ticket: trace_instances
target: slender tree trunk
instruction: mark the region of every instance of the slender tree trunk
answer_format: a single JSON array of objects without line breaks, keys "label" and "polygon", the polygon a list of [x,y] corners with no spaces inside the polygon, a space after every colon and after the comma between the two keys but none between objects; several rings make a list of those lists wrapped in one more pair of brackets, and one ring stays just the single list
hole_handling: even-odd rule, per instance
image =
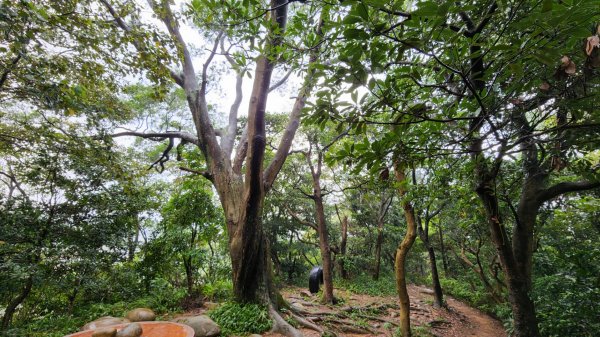
[{"label": "slender tree trunk", "polygon": [[373,280],[377,281],[379,278],[380,271],[381,257],[381,251],[383,240],[383,222],[381,222],[378,226],[378,232],[375,250],[375,266],[373,276]]},{"label": "slender tree trunk", "polygon": [[348,279],[348,275],[347,271],[345,267],[344,259],[346,258],[347,243],[348,221],[348,217],[344,215],[341,225],[341,231],[340,254],[340,258],[338,259],[338,263],[340,272],[340,276],[344,279]]},{"label": "slender tree trunk", "polygon": [[444,244],[443,237],[442,228],[440,227],[442,226],[438,227],[438,231],[440,243],[442,258],[444,273],[445,276],[448,276],[448,265],[446,251]]},{"label": "slender tree trunk", "polygon": [[17,307],[27,298],[31,291],[33,284],[33,277],[31,274],[27,279],[19,295],[12,300],[7,306],[4,314],[0,328],[1,331],[7,330],[11,323],[12,319]]},{"label": "slender tree trunk", "polygon": [[[405,269],[406,257],[416,238],[416,224],[414,210],[410,202],[403,200],[402,204],[407,223],[407,231],[402,241],[397,249],[395,260],[395,269],[396,283],[399,296],[400,308],[400,322],[401,332],[403,337],[411,337],[410,316],[410,300],[406,283],[406,271]],[[395,173],[397,181],[400,183],[400,196],[403,197],[406,193],[406,188],[401,186],[406,182],[406,177],[404,172],[399,163],[395,163]]]},{"label": "slender tree trunk", "polygon": [[379,279],[381,263],[381,253],[384,236],[383,236],[385,217],[390,206],[393,198],[391,196],[388,198],[383,191],[382,194],[378,212],[377,222],[378,228],[378,232],[376,244],[375,261],[375,268],[373,276],[374,281]]},{"label": "slender tree trunk", "polygon": [[435,253],[433,248],[430,244],[429,247],[427,247],[432,276],[432,280],[434,291],[434,307],[443,307],[443,292],[442,290],[436,263],[436,258]]},{"label": "slender tree trunk", "polygon": [[322,198],[320,194],[320,185],[319,187],[319,192],[315,194],[315,201],[317,217],[317,221],[319,240],[319,246],[322,258],[323,270],[324,291],[323,298],[324,302],[329,303],[334,303],[333,288],[332,266],[331,257],[331,251],[328,240],[328,236],[324,212],[324,208]]},{"label": "slender tree trunk", "polygon": [[430,266],[432,278],[432,282],[434,290],[434,306],[439,308],[443,306],[443,294],[439,278],[434,248],[433,247],[429,239],[429,224],[431,217],[429,213],[429,208],[427,208],[425,219],[425,228],[422,227],[422,222],[420,217],[418,217],[418,222],[417,231],[420,238],[426,248],[428,252]]}]

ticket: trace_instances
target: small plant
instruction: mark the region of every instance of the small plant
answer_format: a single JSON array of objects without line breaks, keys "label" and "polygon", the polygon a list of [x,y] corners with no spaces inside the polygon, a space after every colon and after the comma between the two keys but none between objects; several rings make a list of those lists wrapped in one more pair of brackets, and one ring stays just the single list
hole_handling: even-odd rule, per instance
[{"label": "small plant", "polygon": [[222,305],[214,310],[210,311],[208,315],[212,319],[221,327],[222,335],[226,336],[251,334],[255,333],[259,334],[270,329],[272,325],[272,322],[265,307],[255,304],[241,304],[229,302]]}]

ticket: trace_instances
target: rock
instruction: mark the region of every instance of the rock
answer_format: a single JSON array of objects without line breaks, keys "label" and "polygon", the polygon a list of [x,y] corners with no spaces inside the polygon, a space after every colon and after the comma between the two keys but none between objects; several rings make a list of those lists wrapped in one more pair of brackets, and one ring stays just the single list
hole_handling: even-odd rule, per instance
[{"label": "rock", "polygon": [[419,288],[419,290],[420,292],[425,294],[434,295],[434,291],[430,289],[426,288]]},{"label": "rock", "polygon": [[142,334],[143,330],[140,324],[138,323],[131,323],[121,330],[117,332],[116,337],[140,337]]},{"label": "rock", "polygon": [[117,332],[116,328],[110,327],[102,327],[98,328],[93,332],[91,336],[94,337],[115,337],[117,333]]},{"label": "rock", "polygon": [[305,306],[300,303],[294,302],[295,303],[291,303],[291,307],[298,310],[302,311],[305,310]]},{"label": "rock", "polygon": [[104,327],[125,323],[130,323],[130,320],[124,318],[120,318],[109,316],[105,316],[97,319],[84,325],[81,330],[87,330],[96,329],[100,327]]},{"label": "rock", "polygon": [[137,308],[133,310],[132,310],[127,313],[125,317],[132,322],[150,321],[154,321],[156,319],[156,315],[151,309],[145,308]]},{"label": "rock", "polygon": [[220,305],[219,303],[209,302],[204,302],[203,306],[209,310],[211,310],[215,309]]},{"label": "rock", "polygon": [[187,325],[193,328],[195,332],[195,337],[209,337],[218,336],[220,333],[220,327],[213,321],[209,317],[204,315],[199,316],[181,317],[171,320],[174,322]]}]

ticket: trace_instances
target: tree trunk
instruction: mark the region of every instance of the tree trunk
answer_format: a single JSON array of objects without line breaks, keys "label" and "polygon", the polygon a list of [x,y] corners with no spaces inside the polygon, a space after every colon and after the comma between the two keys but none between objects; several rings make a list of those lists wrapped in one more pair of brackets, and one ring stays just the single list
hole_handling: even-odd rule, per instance
[{"label": "tree trunk", "polygon": [[319,187],[319,192],[315,194],[315,201],[317,217],[317,221],[319,240],[319,246],[321,254],[323,267],[323,274],[324,288],[323,299],[325,303],[334,304],[333,287],[332,267],[331,256],[331,252],[328,240],[328,236],[324,212],[324,208],[321,195],[320,194],[320,185]]},{"label": "tree trunk", "polygon": [[381,263],[381,253],[383,241],[384,237],[383,236],[385,217],[390,206],[393,198],[390,196],[388,199],[385,194],[386,193],[382,193],[381,200],[379,207],[377,221],[378,228],[378,232],[376,244],[375,261],[375,267],[373,277],[374,281],[379,279]]},{"label": "tree trunk", "polygon": [[443,239],[443,235],[441,227],[442,226],[438,227],[438,231],[440,243],[442,258],[444,273],[445,276],[448,276],[448,265],[446,251]]},{"label": "tree trunk", "polygon": [[345,268],[344,260],[346,256],[347,244],[348,221],[348,217],[345,215],[341,223],[341,232],[340,253],[340,257],[338,260],[338,264],[340,272],[340,276],[344,279],[348,279],[348,274]]},{"label": "tree trunk", "polygon": [[[406,283],[406,271],[405,269],[406,257],[416,238],[416,224],[414,210],[410,202],[403,200],[402,204],[407,222],[407,231],[405,236],[397,249],[395,261],[395,269],[396,283],[399,296],[400,308],[400,322],[401,332],[403,337],[411,337],[410,318],[410,300]],[[396,179],[400,183],[399,192],[402,198],[406,193],[406,189],[402,184],[406,182],[406,177],[404,172],[398,163],[394,163]]]},{"label": "tree trunk", "polygon": [[186,276],[187,289],[188,295],[192,295],[193,294],[193,290],[194,280],[193,273],[192,258],[189,256],[183,258]]},{"label": "tree trunk", "polygon": [[483,202],[491,232],[492,240],[500,258],[501,263],[506,276],[510,302],[512,308],[514,324],[514,337],[540,337],[533,301],[529,298],[529,292],[530,276],[524,274],[517,267],[516,259],[531,260],[527,256],[523,256],[522,251],[519,256],[515,256],[511,248],[509,239],[499,213],[498,200],[490,182],[487,182],[479,185],[477,192],[480,198]]},{"label": "tree trunk", "polygon": [[429,208],[427,208],[425,219],[425,228],[422,227],[421,217],[418,218],[418,223],[417,230],[420,238],[426,248],[428,252],[430,267],[431,268],[432,282],[434,290],[434,306],[439,308],[443,306],[443,294],[439,278],[436,261],[435,252],[433,247],[429,239],[429,223],[432,217],[429,213]]},{"label": "tree trunk", "polygon": [[432,246],[428,245],[430,247],[427,247],[429,258],[432,276],[432,280],[434,291],[434,307],[443,307],[443,294],[440,281],[436,263],[436,259],[434,250]]},{"label": "tree trunk", "polygon": [[381,222],[378,226],[378,232],[375,250],[375,266],[373,276],[373,280],[377,281],[379,278],[380,271],[381,255],[381,249],[383,241],[383,222]]},{"label": "tree trunk", "polygon": [[0,332],[1,331],[7,330],[11,323],[12,319],[17,307],[27,298],[31,291],[33,283],[33,277],[31,274],[27,279],[22,289],[20,294],[16,297],[7,305],[2,321],[0,328]]}]

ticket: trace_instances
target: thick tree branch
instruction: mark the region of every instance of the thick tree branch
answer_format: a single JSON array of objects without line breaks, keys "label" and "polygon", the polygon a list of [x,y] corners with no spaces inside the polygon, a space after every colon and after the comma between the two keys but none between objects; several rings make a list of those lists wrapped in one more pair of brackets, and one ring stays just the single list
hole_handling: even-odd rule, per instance
[{"label": "thick tree branch", "polygon": [[119,137],[129,136],[133,136],[156,141],[160,141],[164,140],[168,138],[178,138],[197,145],[199,140],[193,135],[187,132],[181,131],[154,132],[147,133],[131,131],[127,131],[110,135],[114,138]]},{"label": "thick tree branch", "polygon": [[207,179],[211,181],[213,180],[213,176],[208,172],[206,171],[201,171],[188,168],[183,166],[179,166],[179,168],[180,170],[195,174],[203,176]]},{"label": "thick tree branch", "polygon": [[302,224],[310,227],[318,231],[317,225],[316,224],[309,221],[303,219],[289,208],[290,207],[285,206],[288,214],[291,216],[296,220]]},{"label": "thick tree branch", "polygon": [[[290,149],[296,132],[299,126],[301,113],[311,92],[314,85],[316,72],[313,66],[317,61],[319,54],[320,48],[313,48],[310,55],[307,73],[304,83],[296,100],[293,107],[285,130],[274,158],[265,171],[264,178],[264,184],[266,192],[270,189],[286,158]],[[323,26],[325,17],[329,14],[324,8],[315,32],[323,39]],[[318,44],[321,45],[322,41]]]},{"label": "thick tree branch", "polygon": [[552,186],[541,191],[537,199],[541,203],[551,200],[563,194],[574,192],[579,192],[589,190],[600,187],[600,181],[581,181],[577,182],[564,182],[556,184]]}]

